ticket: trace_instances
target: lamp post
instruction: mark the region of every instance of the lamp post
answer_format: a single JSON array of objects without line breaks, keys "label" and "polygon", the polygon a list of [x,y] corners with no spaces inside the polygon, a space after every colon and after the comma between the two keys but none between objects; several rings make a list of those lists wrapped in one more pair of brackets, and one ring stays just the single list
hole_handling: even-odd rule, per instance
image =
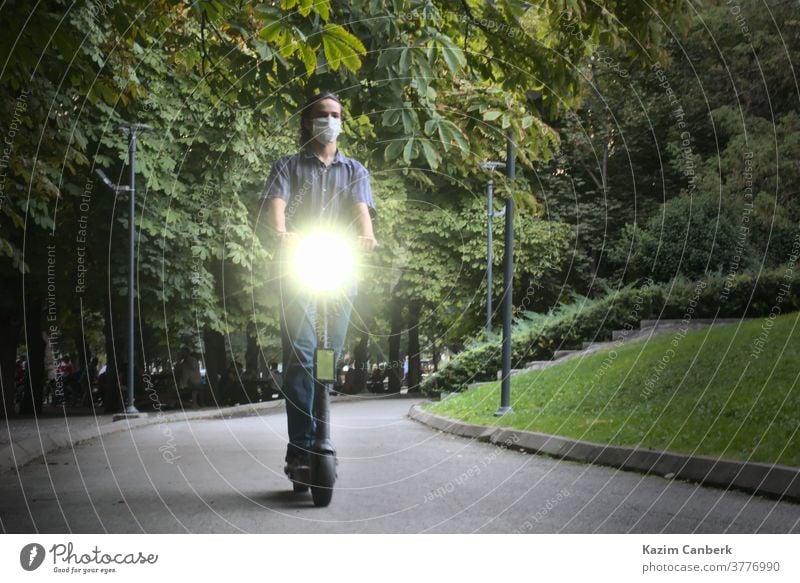
[{"label": "lamp post", "polygon": [[[514,204],[513,197],[510,192],[505,201],[505,238],[504,269],[503,318],[502,360],[501,403],[494,415],[501,416],[513,411],[510,402],[510,379],[512,346],[511,342],[512,324],[513,252],[513,224]],[[510,182],[515,179],[515,152],[510,129],[507,135],[506,175]]]},{"label": "lamp post", "polygon": [[[492,324],[493,308],[492,304],[493,282],[493,243],[492,220],[494,216],[503,216],[505,210],[495,213],[493,209],[493,188],[494,184],[491,173],[487,182],[487,196],[488,200],[487,209],[488,226],[487,231],[487,246],[488,250],[487,271],[487,298],[486,327],[487,335],[492,332]],[[505,168],[505,163],[501,162],[482,162],[479,167],[485,171],[492,172],[498,169]]]},{"label": "lamp post", "polygon": [[129,186],[114,185],[100,169],[95,169],[102,181],[117,194],[128,191],[129,195],[129,226],[128,267],[128,326],[127,351],[128,355],[127,368],[127,403],[124,414],[115,415],[114,420],[139,417],[139,413],[134,404],[135,351],[135,211],[135,175],[137,134],[153,129],[149,125],[138,123],[131,124],[119,127],[129,140]]}]

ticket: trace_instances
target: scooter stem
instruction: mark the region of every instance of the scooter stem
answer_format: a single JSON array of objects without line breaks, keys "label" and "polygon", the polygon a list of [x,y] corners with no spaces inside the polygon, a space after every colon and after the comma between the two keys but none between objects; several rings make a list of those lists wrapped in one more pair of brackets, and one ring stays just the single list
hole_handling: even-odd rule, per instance
[{"label": "scooter stem", "polygon": [[315,388],[315,411],[316,425],[314,449],[319,452],[334,452],[335,450],[330,438],[330,413],[329,394],[330,385],[327,383],[316,383]]},{"label": "scooter stem", "polygon": [[[329,393],[332,388],[332,383],[324,383],[315,380],[314,415],[316,421],[315,440],[313,448],[317,453],[336,453],[330,438],[330,402]],[[325,349],[329,348],[328,327],[328,312],[327,299],[323,299],[323,339],[323,346]],[[317,375],[315,370],[315,379]]]}]

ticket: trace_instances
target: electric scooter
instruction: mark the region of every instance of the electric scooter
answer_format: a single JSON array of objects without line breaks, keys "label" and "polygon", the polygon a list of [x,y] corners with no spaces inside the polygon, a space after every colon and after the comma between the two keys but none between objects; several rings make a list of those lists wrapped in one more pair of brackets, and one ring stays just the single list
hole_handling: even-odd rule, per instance
[{"label": "electric scooter", "polygon": [[298,241],[292,261],[297,279],[308,290],[315,294],[318,302],[322,304],[322,346],[316,348],[314,360],[314,416],[316,421],[315,438],[310,453],[310,465],[307,471],[287,470],[287,475],[293,485],[293,491],[302,493],[310,489],[314,505],[318,507],[325,507],[330,504],[337,475],[336,451],[330,438],[330,393],[333,389],[336,378],[336,356],[328,335],[328,301],[332,294],[341,293],[340,288],[350,281],[355,270],[355,259],[352,248],[345,241],[330,233],[321,232],[312,234]]},{"label": "electric scooter", "polygon": [[335,380],[335,351],[329,347],[327,328],[327,301],[323,301],[323,323],[322,346],[315,350],[314,369],[315,388],[314,395],[315,438],[310,453],[310,464],[308,473],[300,471],[291,473],[288,476],[293,485],[293,491],[301,493],[310,489],[314,505],[318,507],[327,507],[331,502],[334,484],[337,477],[336,467],[337,465],[336,452],[330,437],[330,396]]}]

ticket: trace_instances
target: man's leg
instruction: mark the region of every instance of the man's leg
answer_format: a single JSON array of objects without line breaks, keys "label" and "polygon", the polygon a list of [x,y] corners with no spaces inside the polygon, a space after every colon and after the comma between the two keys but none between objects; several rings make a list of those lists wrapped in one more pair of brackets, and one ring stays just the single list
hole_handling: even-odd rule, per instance
[{"label": "man's leg", "polygon": [[343,352],[344,344],[346,337],[352,310],[352,297],[343,297],[334,299],[328,301],[328,320],[329,346],[335,351],[335,362],[338,362]]},{"label": "man's leg", "polygon": [[284,370],[282,387],[286,402],[289,442],[286,459],[309,450],[313,443],[315,427],[313,415],[314,393],[314,352],[316,348],[316,307],[309,297],[303,294],[292,294],[290,289],[283,289],[282,294],[282,303],[281,326]]}]

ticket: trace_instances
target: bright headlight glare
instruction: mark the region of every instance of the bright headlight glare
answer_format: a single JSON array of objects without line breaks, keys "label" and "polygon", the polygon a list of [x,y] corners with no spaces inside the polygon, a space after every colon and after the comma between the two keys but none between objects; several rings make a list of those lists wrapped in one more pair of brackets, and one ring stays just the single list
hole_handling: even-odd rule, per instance
[{"label": "bright headlight glare", "polygon": [[353,281],[355,270],[355,258],[353,249],[349,241],[337,234],[328,232],[316,232],[301,237],[296,244],[291,261],[291,268],[296,279],[305,289],[319,293],[330,293],[341,291],[345,286]]}]

